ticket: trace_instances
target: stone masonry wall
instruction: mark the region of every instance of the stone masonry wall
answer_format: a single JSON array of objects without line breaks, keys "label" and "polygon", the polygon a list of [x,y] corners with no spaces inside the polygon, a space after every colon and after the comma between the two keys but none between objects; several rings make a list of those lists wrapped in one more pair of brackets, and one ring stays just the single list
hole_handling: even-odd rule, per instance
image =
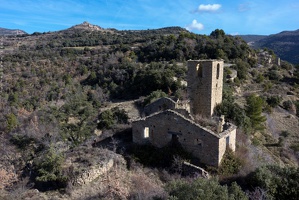
[{"label": "stone masonry wall", "polygon": [[222,97],[223,75],[223,60],[189,60],[188,63],[188,72],[187,76],[188,88],[188,92],[190,100],[191,108],[191,112],[195,115],[199,114],[204,116],[209,117],[213,115],[213,111],[216,105],[222,102]]},{"label": "stone masonry wall", "polygon": [[[182,115],[170,110],[168,110],[163,112],[143,119],[138,121],[133,122],[132,126],[133,132],[133,143],[144,144],[149,143],[160,148],[168,144],[175,136],[184,149],[185,149],[196,157],[200,159],[202,163],[214,166],[219,166],[223,155],[225,151],[225,147],[223,150],[223,145],[225,146],[226,140],[222,138],[218,135],[186,118]],[[147,126],[149,133],[149,137],[147,138],[144,137],[144,131]],[[225,136],[231,134],[228,132],[223,135]]]},{"label": "stone masonry wall", "polygon": [[219,156],[220,162],[225,152],[228,147],[229,148],[234,152],[235,152],[236,134],[236,131],[237,127],[235,125],[229,124],[229,128],[220,134],[221,137],[219,141]]}]

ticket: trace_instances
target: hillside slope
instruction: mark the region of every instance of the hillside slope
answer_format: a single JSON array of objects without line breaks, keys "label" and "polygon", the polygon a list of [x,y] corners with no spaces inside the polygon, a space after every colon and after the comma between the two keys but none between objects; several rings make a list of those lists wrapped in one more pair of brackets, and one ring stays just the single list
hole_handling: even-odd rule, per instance
[{"label": "hillside slope", "polygon": [[[238,134],[237,154],[244,162],[240,177],[244,177],[262,164],[275,164],[280,162],[281,157],[286,159],[280,163],[296,165],[298,157],[299,138],[293,130],[297,130],[296,104],[299,110],[299,88],[294,87],[299,80],[293,67],[283,61],[281,67],[270,62],[259,63],[259,52],[252,49],[240,38],[225,34],[223,30],[216,29],[209,35],[198,35],[177,27],[138,31],[119,31],[115,29],[104,29],[86,22],[62,31],[32,34],[21,36],[3,36],[5,40],[2,54],[3,74],[0,81],[1,86],[0,99],[0,155],[5,155],[0,158],[0,179],[5,181],[0,182],[0,200],[4,194],[9,200],[15,197],[31,197],[36,193],[48,199],[59,199],[46,192],[38,192],[51,190],[63,199],[129,199],[151,199],[156,196],[166,199],[168,193],[164,188],[173,180],[185,180],[181,177],[170,172],[180,170],[179,156],[184,156],[183,152],[176,158],[170,149],[161,150],[148,147],[135,147],[132,141],[131,121],[141,117],[145,102],[164,95],[174,99],[188,100],[186,86],[180,83],[186,80],[186,61],[192,59],[221,59],[230,64],[225,67],[225,74],[229,75],[235,70],[239,76],[225,84],[223,96],[226,101],[222,108],[227,119],[237,124],[242,133]],[[245,110],[247,96],[252,93],[257,94],[265,100],[264,110],[273,111],[267,118],[274,125],[263,134],[254,135],[249,132],[251,124]],[[111,158],[115,158],[113,167],[101,175],[89,173],[110,162]],[[86,185],[78,185],[73,181],[86,176]],[[292,123],[292,128],[284,126],[285,120]],[[291,113],[283,116],[281,112]],[[236,170],[231,174],[238,175]]]},{"label": "hillside slope", "polygon": [[259,38],[253,37],[243,37],[241,38],[246,39],[247,42],[252,42],[253,46],[256,48],[267,48],[273,50],[281,59],[285,60],[294,64],[298,64],[299,62],[299,30],[295,30],[297,31],[284,31],[280,33],[271,35],[266,37]]}]

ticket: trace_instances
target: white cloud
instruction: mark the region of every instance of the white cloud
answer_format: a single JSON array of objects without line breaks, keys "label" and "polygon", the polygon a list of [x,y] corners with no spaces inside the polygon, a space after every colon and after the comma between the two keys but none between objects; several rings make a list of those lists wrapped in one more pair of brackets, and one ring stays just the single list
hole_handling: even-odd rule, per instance
[{"label": "white cloud", "polygon": [[220,9],[221,7],[221,5],[219,4],[208,4],[204,5],[206,4],[203,4],[199,5],[197,10],[195,11],[197,12],[201,12],[199,13],[204,12],[214,12]]},{"label": "white cloud", "polygon": [[202,23],[196,22],[198,21],[194,19],[191,24],[190,24],[185,28],[189,31],[196,30],[200,31],[204,29],[204,25]]}]

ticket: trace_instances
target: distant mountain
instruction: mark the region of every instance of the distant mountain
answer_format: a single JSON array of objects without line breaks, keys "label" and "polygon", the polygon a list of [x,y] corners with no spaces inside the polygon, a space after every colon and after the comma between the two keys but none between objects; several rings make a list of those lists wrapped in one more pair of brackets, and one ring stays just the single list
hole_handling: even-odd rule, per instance
[{"label": "distant mountain", "polygon": [[237,35],[239,36],[245,41],[248,43],[252,43],[265,38],[268,36],[266,35]]},{"label": "distant mountain", "polygon": [[0,28],[0,35],[20,35],[27,34],[25,31],[17,29],[12,29]]},{"label": "distant mountain", "polygon": [[267,48],[273,50],[281,59],[285,60],[294,64],[299,64],[299,30],[295,30],[297,31],[284,31],[280,33],[267,36],[257,36],[251,35],[239,36],[241,37],[248,43],[255,48]]}]

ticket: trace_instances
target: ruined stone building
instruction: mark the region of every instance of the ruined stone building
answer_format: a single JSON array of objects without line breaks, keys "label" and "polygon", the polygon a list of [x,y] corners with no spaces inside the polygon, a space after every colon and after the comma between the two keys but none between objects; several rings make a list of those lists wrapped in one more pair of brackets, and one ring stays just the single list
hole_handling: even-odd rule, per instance
[{"label": "ruined stone building", "polygon": [[160,148],[165,146],[172,142],[179,142],[184,149],[192,154],[205,164],[215,166],[219,166],[227,147],[235,151],[236,132],[236,128],[233,124],[225,123],[224,119],[220,120],[216,130],[211,130],[210,127],[204,127],[194,121],[193,116],[197,115],[211,118],[216,105],[222,102],[223,72],[223,60],[192,60],[188,62],[187,87],[189,98],[189,103],[176,102],[169,98],[162,98],[145,107],[144,112],[146,116],[132,123],[133,142],[139,144],[151,144]]}]

